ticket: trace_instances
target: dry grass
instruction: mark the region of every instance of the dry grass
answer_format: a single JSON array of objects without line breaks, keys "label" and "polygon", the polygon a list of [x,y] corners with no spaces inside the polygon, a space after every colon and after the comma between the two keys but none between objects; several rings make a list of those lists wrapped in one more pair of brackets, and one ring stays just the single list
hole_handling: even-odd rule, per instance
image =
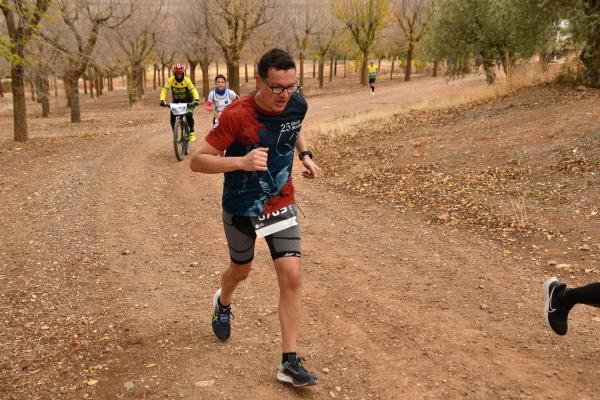
[{"label": "dry grass", "polygon": [[433,97],[425,100],[412,102],[404,99],[402,104],[391,104],[383,106],[378,109],[358,113],[331,121],[317,122],[311,126],[311,132],[317,135],[323,135],[331,137],[359,130],[367,126],[373,129],[385,125],[388,120],[417,111],[449,110],[456,107],[467,108],[491,101],[497,100],[510,95],[522,89],[554,80],[563,69],[564,65],[553,64],[545,72],[538,63],[530,63],[517,66],[509,83],[501,72],[496,84],[492,85],[483,84],[475,85],[450,85],[436,93]]}]

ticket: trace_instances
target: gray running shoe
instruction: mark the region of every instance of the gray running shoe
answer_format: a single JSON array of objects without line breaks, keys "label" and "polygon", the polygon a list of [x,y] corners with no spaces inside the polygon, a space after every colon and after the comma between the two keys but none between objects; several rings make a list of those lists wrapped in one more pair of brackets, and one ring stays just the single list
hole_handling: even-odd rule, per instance
[{"label": "gray running shoe", "polygon": [[213,300],[213,307],[212,328],[214,333],[216,337],[222,341],[228,340],[230,336],[231,326],[231,319],[234,317],[231,313],[231,307],[224,308],[219,305],[219,300],[221,292],[221,289],[218,289],[215,294]]},{"label": "gray running shoe", "polygon": [[317,378],[314,374],[307,371],[302,364],[303,358],[297,357],[293,360],[289,360],[282,364],[280,366],[277,373],[277,379],[282,382],[288,383],[296,387],[310,386],[317,384]]}]

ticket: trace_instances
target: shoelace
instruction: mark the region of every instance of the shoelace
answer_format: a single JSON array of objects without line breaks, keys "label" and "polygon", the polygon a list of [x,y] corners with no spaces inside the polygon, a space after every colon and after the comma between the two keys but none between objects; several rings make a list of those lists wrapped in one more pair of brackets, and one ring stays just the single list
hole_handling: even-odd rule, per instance
[{"label": "shoelace", "polygon": [[230,308],[224,309],[220,307],[219,308],[219,323],[222,324],[228,324],[230,323],[230,319],[233,319],[233,315]]},{"label": "shoelace", "polygon": [[304,373],[305,374],[309,372],[303,367],[302,362],[306,360],[305,359],[301,357],[298,356],[295,361],[288,361],[288,364],[287,368],[291,371],[296,374]]}]

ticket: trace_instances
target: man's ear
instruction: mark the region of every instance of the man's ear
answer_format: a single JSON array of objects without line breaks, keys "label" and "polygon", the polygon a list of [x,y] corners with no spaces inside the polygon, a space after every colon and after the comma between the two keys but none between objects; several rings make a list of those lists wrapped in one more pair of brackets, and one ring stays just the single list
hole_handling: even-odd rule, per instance
[{"label": "man's ear", "polygon": [[257,90],[259,89],[259,85],[261,80],[260,76],[257,74],[255,74],[255,85]]}]

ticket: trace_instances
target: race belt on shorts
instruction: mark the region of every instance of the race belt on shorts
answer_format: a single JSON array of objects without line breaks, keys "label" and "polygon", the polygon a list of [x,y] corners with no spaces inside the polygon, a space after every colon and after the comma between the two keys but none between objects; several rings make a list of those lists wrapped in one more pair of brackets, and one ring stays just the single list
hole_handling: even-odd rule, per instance
[{"label": "race belt on shorts", "polygon": [[293,206],[293,204],[267,214],[264,214],[258,217],[250,217],[257,236],[260,237],[265,237],[298,224],[297,219],[297,215]]}]

